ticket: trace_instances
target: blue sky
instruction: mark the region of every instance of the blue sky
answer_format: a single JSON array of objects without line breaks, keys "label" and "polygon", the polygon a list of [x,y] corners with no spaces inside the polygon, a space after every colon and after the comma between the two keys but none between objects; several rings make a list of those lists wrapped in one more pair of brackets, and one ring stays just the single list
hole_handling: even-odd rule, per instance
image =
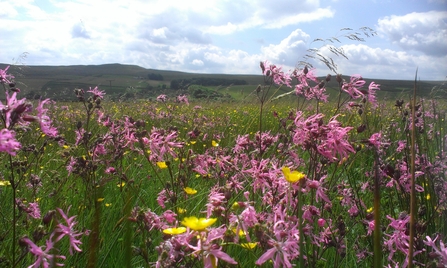
[{"label": "blue sky", "polygon": [[[207,73],[248,74],[260,74],[259,62],[267,60],[288,70],[295,68],[310,48],[319,48],[322,54],[333,59],[337,65],[337,72],[347,75],[359,74],[367,78],[398,79],[413,79],[417,67],[420,80],[445,80],[447,75],[447,0],[284,0],[190,0],[186,1],[156,0],[132,0],[128,1],[98,0],[63,1],[59,0],[14,0],[0,1],[0,62],[8,64],[43,65],[79,65],[114,63],[133,64],[148,68]],[[352,31],[339,31],[343,28],[350,28],[355,31],[364,26],[371,28],[378,34],[361,42],[351,41],[342,36]],[[317,38],[325,39],[337,36],[341,42],[337,46],[342,47],[349,60],[331,54],[323,42],[311,42]],[[321,76],[331,72],[325,65],[318,61],[310,61]]]}]

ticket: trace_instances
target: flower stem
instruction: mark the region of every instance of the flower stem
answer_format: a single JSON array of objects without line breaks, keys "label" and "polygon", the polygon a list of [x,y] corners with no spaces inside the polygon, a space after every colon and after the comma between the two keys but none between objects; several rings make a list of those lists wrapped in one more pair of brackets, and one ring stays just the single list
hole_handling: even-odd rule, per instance
[{"label": "flower stem", "polygon": [[415,124],[416,122],[415,119],[416,101],[417,69],[416,71],[412,102],[412,112],[411,116],[412,120],[411,135],[411,161],[410,165],[411,179],[410,207],[410,229],[409,240],[408,263],[408,267],[411,268],[413,267],[414,243],[415,234],[416,212],[416,201],[415,178],[415,157],[416,159],[415,150]]}]

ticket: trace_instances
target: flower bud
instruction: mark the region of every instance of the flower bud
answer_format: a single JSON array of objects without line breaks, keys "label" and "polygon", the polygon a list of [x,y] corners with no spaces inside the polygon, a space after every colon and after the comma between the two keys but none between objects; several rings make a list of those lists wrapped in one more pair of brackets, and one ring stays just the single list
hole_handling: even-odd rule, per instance
[{"label": "flower bud", "polygon": [[324,226],[326,222],[326,220],[322,218],[320,218],[320,220],[319,218],[317,222],[319,226],[320,227],[324,227]]},{"label": "flower bud", "polygon": [[265,67],[264,62],[261,61],[260,63],[260,67],[262,71],[263,74],[265,71]]},{"label": "flower bud", "polygon": [[42,220],[43,224],[47,225],[52,221],[54,214],[55,216],[56,211],[55,210],[51,210],[47,212],[44,216]]},{"label": "flower bud", "polygon": [[343,81],[342,76],[341,74],[337,74],[336,79],[336,80],[340,85],[342,81]]},{"label": "flower bud", "polygon": [[358,127],[357,128],[357,133],[361,133],[365,131],[366,130],[366,126],[367,125],[363,124]]},{"label": "flower bud", "polygon": [[321,81],[318,86],[319,86],[319,89],[322,89],[325,85],[324,81]]}]

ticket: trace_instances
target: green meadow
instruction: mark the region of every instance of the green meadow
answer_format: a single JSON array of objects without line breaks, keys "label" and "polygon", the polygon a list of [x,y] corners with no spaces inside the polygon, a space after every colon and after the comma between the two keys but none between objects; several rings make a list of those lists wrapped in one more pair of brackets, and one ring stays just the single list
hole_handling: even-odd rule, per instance
[{"label": "green meadow", "polygon": [[[1,97],[0,189],[0,267],[210,267],[407,267],[442,267],[447,264],[446,238],[447,230],[447,103],[445,87],[441,82],[375,80],[381,90],[349,94],[343,90],[354,85],[349,76],[335,77],[320,86],[312,80],[304,90],[325,88],[329,101],[293,94],[278,97],[295,89],[274,82],[272,73],[256,76],[206,75],[143,69],[137,66],[114,65],[9,68],[22,92],[14,94],[14,87],[2,81],[6,94]],[[245,85],[213,85],[185,84],[174,90],[170,87],[173,80],[197,78],[245,80]],[[161,74],[164,80],[148,80],[148,74]],[[373,80],[361,78],[366,91]],[[47,98],[54,100],[43,105],[41,101]]]}]

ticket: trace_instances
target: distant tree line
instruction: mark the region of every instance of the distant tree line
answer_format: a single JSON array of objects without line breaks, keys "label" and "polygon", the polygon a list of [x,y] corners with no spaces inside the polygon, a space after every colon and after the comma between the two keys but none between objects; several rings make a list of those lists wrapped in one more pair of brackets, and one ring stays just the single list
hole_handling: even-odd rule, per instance
[{"label": "distant tree line", "polygon": [[171,89],[181,89],[187,85],[191,85],[212,86],[220,86],[241,85],[247,85],[247,81],[240,79],[236,79],[216,78],[212,78],[198,77],[200,78],[184,79],[175,79],[171,81],[170,86]]},{"label": "distant tree line", "polygon": [[163,81],[164,79],[162,75],[161,74],[149,73],[147,76],[149,80]]}]

